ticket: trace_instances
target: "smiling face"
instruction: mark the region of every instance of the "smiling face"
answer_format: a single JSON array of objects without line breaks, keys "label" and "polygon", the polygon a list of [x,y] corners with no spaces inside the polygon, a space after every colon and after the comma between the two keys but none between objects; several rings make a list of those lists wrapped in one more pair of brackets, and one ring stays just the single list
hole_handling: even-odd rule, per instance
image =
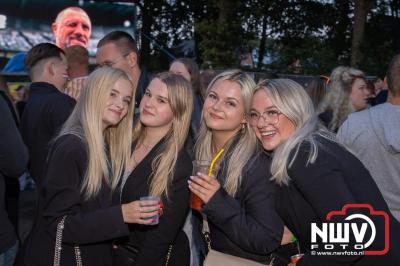
[{"label": "smiling face", "polygon": [[245,116],[245,108],[243,98],[241,94],[241,88],[239,84],[235,82],[227,80],[218,80],[211,88],[205,100],[203,107],[203,116],[207,127],[214,131],[222,131],[236,133],[246,121]]},{"label": "smiling face", "polygon": [[119,78],[111,90],[104,109],[102,118],[103,124],[103,129],[111,126],[115,126],[124,118],[128,111],[128,109],[132,100],[131,95],[133,90],[130,82],[122,78]]},{"label": "smiling face", "polygon": [[144,95],[140,103],[140,121],[147,127],[158,128],[159,130],[163,130],[168,131],[172,125],[173,117],[173,113],[169,102],[168,91],[166,84],[162,82],[159,78],[154,78],[150,83],[146,90]]},{"label": "smiling face", "polygon": [[366,101],[368,97],[370,92],[369,91],[366,83],[364,79],[360,78],[356,78],[352,85],[351,89],[350,98],[350,102],[355,110],[358,111],[366,108],[367,106],[367,101]]},{"label": "smiling face", "polygon": [[[295,127],[294,123],[290,120],[283,114],[279,110],[274,104],[269,97],[264,89],[259,89],[254,95],[252,101],[250,113],[254,112],[256,114],[260,115],[259,119],[252,127],[257,137],[261,142],[265,150],[269,151],[273,151],[281,144],[295,131]],[[273,115],[276,111],[278,114],[278,119],[274,119],[274,121],[266,119],[267,121],[261,115],[269,112]]]},{"label": "smiling face", "polygon": [[72,10],[68,9],[60,17],[52,26],[56,41],[56,45],[61,48],[65,48],[74,45],[80,45],[87,48],[91,33],[91,22],[87,14],[81,11]]}]

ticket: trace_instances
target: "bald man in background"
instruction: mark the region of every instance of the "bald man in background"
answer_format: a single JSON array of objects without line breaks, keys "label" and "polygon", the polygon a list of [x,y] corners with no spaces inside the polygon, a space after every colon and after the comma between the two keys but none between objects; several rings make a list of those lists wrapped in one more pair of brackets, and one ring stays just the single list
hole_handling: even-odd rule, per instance
[{"label": "bald man in background", "polygon": [[87,13],[82,9],[78,7],[68,7],[60,12],[57,16],[55,21],[52,25],[52,29],[55,37],[56,45],[63,49],[72,45],[79,45],[87,48],[88,46],[92,28],[90,19]]}]

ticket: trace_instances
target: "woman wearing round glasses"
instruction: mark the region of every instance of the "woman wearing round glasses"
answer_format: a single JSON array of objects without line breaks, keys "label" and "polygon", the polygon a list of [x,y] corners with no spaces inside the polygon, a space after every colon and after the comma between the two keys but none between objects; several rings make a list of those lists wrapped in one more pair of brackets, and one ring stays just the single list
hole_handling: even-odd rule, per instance
[{"label": "woman wearing round glasses", "polygon": [[[277,194],[277,210],[286,225],[294,234],[298,238],[303,255],[297,265],[400,265],[398,259],[394,257],[394,251],[399,249],[399,225],[390,213],[386,204],[381,194],[369,173],[359,160],[343,146],[339,144],[327,130],[319,128],[318,123],[311,100],[301,85],[291,80],[286,79],[264,80],[257,85],[252,101],[249,117],[249,121],[257,137],[266,151],[271,152],[273,157],[271,167],[272,179],[280,188]],[[313,256],[312,235],[311,224],[315,223],[320,226],[328,221],[328,214],[333,211],[341,211],[345,204],[361,203],[371,205],[375,210],[384,211],[390,215],[390,232],[391,240],[389,253],[384,256]],[[379,226],[379,222],[375,216],[371,216],[366,209],[352,209],[353,213],[362,213],[370,218],[376,225],[376,239],[368,249],[380,249],[385,237],[384,228]],[[331,221],[342,223],[347,215],[334,215]],[[354,239],[350,239],[349,246],[354,246]],[[361,228],[360,220],[355,220],[356,225]]]}]

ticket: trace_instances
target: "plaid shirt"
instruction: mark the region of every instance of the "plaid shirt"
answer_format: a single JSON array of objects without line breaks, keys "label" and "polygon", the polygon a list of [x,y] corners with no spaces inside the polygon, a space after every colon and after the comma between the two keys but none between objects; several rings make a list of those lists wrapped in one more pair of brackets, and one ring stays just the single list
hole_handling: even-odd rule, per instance
[{"label": "plaid shirt", "polygon": [[89,76],[83,76],[85,77],[80,77],[72,79],[67,82],[67,85],[64,91],[64,93],[68,95],[76,100],[78,100],[80,95],[81,89],[85,86],[85,82],[88,77]]}]

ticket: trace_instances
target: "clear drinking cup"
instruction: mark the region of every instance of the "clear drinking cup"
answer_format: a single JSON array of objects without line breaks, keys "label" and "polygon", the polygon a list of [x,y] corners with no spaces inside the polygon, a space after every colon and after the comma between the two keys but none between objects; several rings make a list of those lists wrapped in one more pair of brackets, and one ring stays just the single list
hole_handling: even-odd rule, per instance
[{"label": "clear drinking cup", "polygon": [[[198,172],[202,173],[203,174],[208,175],[209,170],[211,163],[210,161],[200,160],[195,160],[191,163],[193,163],[193,167],[192,176],[196,176]],[[201,211],[204,203],[198,196],[193,193],[191,193],[190,207],[195,210]],[[214,175],[216,172],[216,168],[215,166],[212,172]]]},{"label": "clear drinking cup", "polygon": [[[144,197],[140,197],[141,205],[142,207],[147,206],[149,206],[150,205],[146,205],[145,202],[142,203],[142,201],[148,201],[149,200],[160,202],[160,197],[158,196],[142,196]],[[155,225],[159,223],[159,214],[156,215],[145,219],[146,220],[153,220],[153,222],[148,225]]]}]

